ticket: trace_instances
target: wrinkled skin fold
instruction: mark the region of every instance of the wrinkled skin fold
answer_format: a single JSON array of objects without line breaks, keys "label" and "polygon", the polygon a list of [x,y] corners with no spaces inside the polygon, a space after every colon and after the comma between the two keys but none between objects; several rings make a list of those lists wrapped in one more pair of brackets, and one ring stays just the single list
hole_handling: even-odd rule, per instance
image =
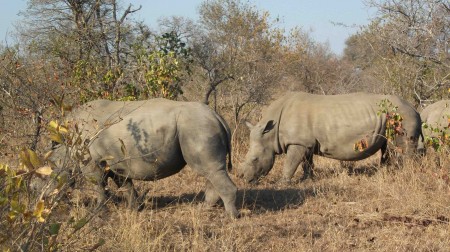
[{"label": "wrinkled skin fold", "polygon": [[[66,119],[72,122],[76,122],[83,133],[83,139],[91,138],[89,149],[90,155],[81,169],[83,174],[91,180],[95,181],[98,193],[99,204],[106,200],[105,187],[106,178],[111,178],[126,191],[129,204],[134,206],[137,194],[133,187],[132,180],[142,180],[151,181],[165,178],[179,172],[186,164],[199,174],[207,179],[206,185],[205,198],[207,204],[212,205],[222,198],[226,211],[233,217],[239,216],[235,204],[237,188],[228,175],[226,168],[227,164],[227,153],[231,156],[230,133],[229,127],[221,117],[204,104],[193,102],[180,102],[161,99],[154,99],[143,101],[116,101],[98,100],[87,103],[72,112]],[[52,158],[55,162],[63,160],[66,152],[64,147],[59,147]]]},{"label": "wrinkled skin fold", "polygon": [[[283,172],[283,181],[289,182],[297,169],[301,165],[304,171],[302,179],[313,177],[313,154],[319,155],[343,161],[355,161],[365,159],[380,150],[382,151],[381,164],[389,162],[388,147],[385,135],[386,125],[386,114],[381,113],[380,102],[386,99],[398,108],[397,112],[402,116],[402,135],[396,136],[396,144],[403,154],[413,154],[418,150],[419,142],[423,142],[420,116],[412,106],[397,96],[381,95],[366,93],[356,93],[341,95],[316,95],[300,92],[291,92],[273,102],[263,113],[261,120],[255,125],[247,123],[250,130],[250,146],[244,162],[240,164],[238,174],[249,182],[253,182],[264,176],[272,169],[275,155],[286,153],[286,157]],[[362,150],[355,150],[355,143],[364,143]]]}]

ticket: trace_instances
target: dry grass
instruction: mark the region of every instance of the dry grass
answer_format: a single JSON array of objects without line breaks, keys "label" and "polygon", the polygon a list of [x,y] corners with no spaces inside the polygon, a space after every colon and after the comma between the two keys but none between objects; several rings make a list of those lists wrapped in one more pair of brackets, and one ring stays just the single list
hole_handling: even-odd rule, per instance
[{"label": "dry grass", "polygon": [[[447,251],[450,247],[450,184],[448,178],[450,169],[436,168],[433,157],[429,156],[419,163],[408,160],[403,169],[391,171],[374,167],[375,159],[358,162],[354,174],[349,175],[347,171],[341,168],[337,161],[316,157],[316,179],[287,186],[278,185],[283,159],[279,159],[271,173],[256,186],[250,186],[232,176],[239,189],[237,203],[242,215],[241,219],[233,220],[226,215],[222,206],[208,209],[201,204],[205,180],[186,168],[179,174],[157,182],[137,182],[138,190],[150,189],[145,208],[142,212],[130,211],[122,205],[107,204],[108,209],[92,219],[72,240],[60,249],[64,251],[83,251],[93,249],[100,239],[104,239],[106,243],[96,249],[100,251]],[[88,213],[88,208],[79,204],[70,210],[70,215],[78,218]],[[295,177],[301,177],[300,170]]]}]

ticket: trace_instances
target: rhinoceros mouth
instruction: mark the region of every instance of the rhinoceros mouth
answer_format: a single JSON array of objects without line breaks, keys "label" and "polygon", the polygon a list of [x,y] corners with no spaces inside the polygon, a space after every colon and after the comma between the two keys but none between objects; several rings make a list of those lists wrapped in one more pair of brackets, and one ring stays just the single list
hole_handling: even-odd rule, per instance
[{"label": "rhinoceros mouth", "polygon": [[258,176],[252,177],[254,178],[249,178],[247,181],[248,183],[252,185],[256,185],[263,179],[267,176],[268,172],[266,172]]},{"label": "rhinoceros mouth", "polygon": [[260,179],[254,178],[250,179],[249,178],[248,183],[252,185],[257,185],[258,184]]}]

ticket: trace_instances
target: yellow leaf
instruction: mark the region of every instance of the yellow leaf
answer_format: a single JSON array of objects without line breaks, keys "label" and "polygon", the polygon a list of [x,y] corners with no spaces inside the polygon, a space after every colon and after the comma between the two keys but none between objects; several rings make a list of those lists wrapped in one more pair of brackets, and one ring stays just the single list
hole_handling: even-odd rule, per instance
[{"label": "yellow leaf", "polygon": [[28,149],[28,153],[30,158],[30,161],[33,166],[33,168],[36,168],[42,165],[42,161],[41,160],[36,153],[32,150]]},{"label": "yellow leaf", "polygon": [[34,169],[33,165],[30,160],[29,152],[26,150],[21,150],[19,154],[19,159],[21,163],[22,163],[24,167],[30,170],[32,170]]},{"label": "yellow leaf", "polygon": [[67,126],[59,124],[57,121],[53,121],[53,120],[49,122],[48,126],[49,130],[55,133],[60,132],[58,133],[66,134],[68,133],[68,129]]},{"label": "yellow leaf", "polygon": [[38,216],[40,217],[36,217],[37,221],[40,222],[44,222],[45,220],[45,219],[41,217],[43,216]]},{"label": "yellow leaf", "polygon": [[16,219],[17,215],[18,215],[16,211],[10,211],[8,214],[8,218],[10,221],[14,221]]},{"label": "yellow leaf", "polygon": [[45,153],[44,158],[45,161],[47,161],[49,157],[53,154],[53,151],[47,151],[49,152]]},{"label": "yellow leaf", "polygon": [[43,200],[40,200],[37,204],[35,209],[33,213],[33,217],[34,216],[37,218],[38,222],[44,222],[45,220],[42,216],[43,211],[44,213],[45,205]]},{"label": "yellow leaf", "polygon": [[49,122],[48,127],[50,129],[54,131],[56,131],[56,130],[58,126],[59,125],[57,121],[53,121],[53,120]]},{"label": "yellow leaf", "polygon": [[0,177],[6,176],[7,175],[9,170],[8,166],[4,164],[0,164]]},{"label": "yellow leaf", "polygon": [[42,167],[41,167],[35,170],[36,173],[47,176],[51,174],[52,172],[52,168],[49,166],[44,166]]},{"label": "yellow leaf", "polygon": [[60,144],[64,143],[63,142],[63,139],[62,134],[58,133],[59,132],[55,132],[50,134],[50,138],[51,140]]},{"label": "yellow leaf", "polygon": [[66,126],[60,125],[59,124],[58,131],[59,132],[65,134],[69,133],[68,132],[68,128]]}]

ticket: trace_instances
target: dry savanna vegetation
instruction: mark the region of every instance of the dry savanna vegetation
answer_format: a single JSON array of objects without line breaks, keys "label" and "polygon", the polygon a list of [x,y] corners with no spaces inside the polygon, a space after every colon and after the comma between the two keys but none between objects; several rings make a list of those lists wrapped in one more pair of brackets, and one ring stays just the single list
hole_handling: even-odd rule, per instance
[{"label": "dry savanna vegetation", "polygon": [[[117,1],[86,0],[82,1],[34,0],[28,2],[9,42],[0,45],[0,247],[4,251],[448,251],[450,247],[450,169],[448,124],[436,129],[438,136],[430,141],[426,156],[405,159],[402,166],[379,167],[379,155],[354,163],[352,168],[343,168],[339,161],[315,156],[315,179],[300,182],[301,168],[295,175],[293,184],[280,184],[284,156],[278,156],[272,171],[257,184],[251,185],[238,178],[236,172],[248,149],[249,133],[244,121],[257,122],[263,109],[287,90],[330,95],[361,91],[397,95],[408,101],[419,111],[427,104],[449,98],[450,82],[449,26],[450,4],[441,0],[381,1],[366,1],[367,6],[376,9],[375,17],[347,40],[343,56],[331,52],[328,45],[315,41],[301,25],[291,30],[284,29],[280,19],[272,17],[270,11],[261,10],[250,1],[230,0],[208,0],[198,5],[198,21],[183,17],[163,17],[155,28],[133,18],[142,8]],[[133,181],[145,205],[139,211],[129,209],[121,196],[124,192],[110,180],[107,186],[112,195],[104,206],[96,207],[91,180],[76,171],[85,168],[82,159],[87,153],[87,145],[77,128],[59,127],[70,108],[98,99],[130,101],[157,98],[203,102],[225,118],[231,129],[232,159],[234,166],[229,175],[238,188],[237,202],[240,218],[230,219],[221,202],[211,208],[203,204],[205,179],[188,167],[175,175],[155,182]],[[68,156],[64,167],[58,167],[50,161],[51,140],[69,146],[77,155]]]},{"label": "dry savanna vegetation", "polygon": [[[136,182],[139,193],[148,192],[144,199],[145,206],[141,211],[129,210],[122,201],[110,202],[99,212],[92,207],[89,186],[70,189],[68,197],[52,210],[51,221],[61,225],[57,240],[57,248],[62,251],[91,251],[97,249],[101,251],[246,251],[264,250],[277,251],[338,251],[346,250],[409,251],[446,251],[450,245],[450,217],[449,213],[450,193],[450,181],[448,171],[449,159],[441,160],[441,166],[436,165],[436,153],[430,153],[419,161],[407,160],[402,168],[378,167],[379,154],[367,160],[356,162],[352,170],[341,168],[338,161],[316,157],[316,179],[287,185],[279,184],[284,157],[278,158],[273,170],[257,185],[246,184],[231,174],[239,189],[237,203],[242,216],[238,219],[231,219],[223,210],[221,205],[211,208],[202,205],[202,201],[205,179],[197,175],[188,167],[178,174],[157,182]],[[110,183],[111,190],[120,195],[120,190]],[[298,180],[302,175],[300,170],[293,179]],[[81,223],[82,227],[76,228]]]},{"label": "dry savanna vegetation", "polygon": [[[340,167],[339,162],[324,158],[317,158],[316,179],[293,184],[288,186],[279,184],[283,158],[279,158],[270,174],[257,185],[251,186],[233,177],[239,189],[237,204],[242,216],[235,220],[226,215],[222,206],[208,208],[201,205],[204,180],[187,167],[179,174],[157,182],[137,182],[139,192],[150,191],[145,198],[145,208],[139,212],[127,209],[123,203],[116,204],[108,203],[106,210],[94,215],[84,227],[75,233],[71,227],[63,225],[58,238],[62,251],[77,251],[92,250],[101,244],[98,251],[256,251],[260,250],[275,251],[344,251],[351,250],[364,251],[368,250],[385,251],[446,251],[450,245],[450,196],[450,182],[447,168],[437,167],[433,158],[427,157],[417,162],[409,160],[402,169],[380,168],[376,165],[378,160],[374,158],[356,163],[353,172]],[[87,198],[79,195],[75,189],[69,203],[62,204],[55,210],[58,218],[67,219],[71,216],[77,220],[91,215],[92,208],[86,206]],[[299,179],[301,171],[294,176]]]}]

